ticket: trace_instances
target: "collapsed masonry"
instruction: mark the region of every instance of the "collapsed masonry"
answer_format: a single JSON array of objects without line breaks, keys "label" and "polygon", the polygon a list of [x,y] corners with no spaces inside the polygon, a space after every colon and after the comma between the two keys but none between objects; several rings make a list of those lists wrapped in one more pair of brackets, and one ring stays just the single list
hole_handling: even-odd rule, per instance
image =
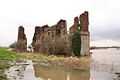
[{"label": "collapsed masonry", "polygon": [[69,42],[67,32],[67,28],[66,21],[64,20],[60,20],[57,24],[50,27],[47,25],[45,25],[41,27],[37,26],[35,27],[35,31],[32,44],[34,52],[48,53],[51,54],[64,54],[69,55],[66,53],[70,53],[69,44]]},{"label": "collapsed masonry", "polygon": [[18,37],[16,47],[16,51],[19,52],[23,52],[27,51],[27,40],[26,36],[24,32],[24,27],[22,26],[20,26],[18,30]]},{"label": "collapsed masonry", "polygon": [[89,23],[89,19],[88,12],[86,11],[80,15],[79,18],[77,17],[74,18],[74,24],[73,24],[71,28],[70,26],[70,30],[69,30],[71,35],[75,32],[76,32],[79,24],[80,24],[80,28],[81,40],[81,55],[89,55],[90,41],[90,34],[88,29]]},{"label": "collapsed masonry", "polygon": [[[89,55],[89,33],[88,26],[89,24],[88,13],[86,10],[85,12],[81,14],[79,18],[77,17],[74,18],[74,24],[70,27],[69,32],[68,34],[67,29],[67,25],[66,20],[62,20],[62,19],[56,24],[52,26],[51,27],[47,25],[41,26],[36,26],[35,28],[35,32],[34,34],[32,43],[33,51],[36,52],[51,54],[55,54],[59,55],[63,54],[64,55],[72,55],[69,53],[72,53],[71,46],[71,40],[70,36],[77,31],[78,27],[79,23],[80,24],[81,32],[80,30],[81,38],[81,55]],[[25,39],[25,42],[21,43],[21,44],[25,44],[26,46],[26,39],[24,37],[23,42]],[[18,43],[20,47],[20,43],[19,39],[18,38]],[[24,46],[25,49],[27,47],[25,46]],[[21,47],[20,50],[22,47],[21,45]],[[19,38],[19,34],[18,37]]]}]

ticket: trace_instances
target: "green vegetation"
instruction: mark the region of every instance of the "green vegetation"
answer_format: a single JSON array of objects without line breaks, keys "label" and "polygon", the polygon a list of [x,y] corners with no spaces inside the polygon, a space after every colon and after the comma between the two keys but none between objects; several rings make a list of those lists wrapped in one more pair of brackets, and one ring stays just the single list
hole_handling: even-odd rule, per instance
[{"label": "green vegetation", "polygon": [[4,74],[5,69],[9,68],[11,66],[9,65],[7,60],[0,60],[0,80],[9,80],[5,77],[7,76]]},{"label": "green vegetation", "polygon": [[11,61],[15,61],[17,59],[18,55],[14,52],[8,50],[8,48],[0,48],[0,80],[8,80],[5,74],[4,75],[4,71],[10,67],[11,65],[8,63]]},{"label": "green vegetation", "polygon": [[88,70],[89,71],[90,60],[90,56],[83,56],[85,57],[82,56],[78,58],[76,57],[68,57],[60,56],[50,55],[46,55],[38,53],[21,53],[23,54],[18,54],[24,59],[28,59],[34,61],[32,62],[42,63],[40,62],[45,63],[51,63],[49,64],[53,63],[53,65],[58,65],[59,67],[59,64],[65,66],[63,67],[68,67],[66,66],[71,67],[78,67],[78,69]]},{"label": "green vegetation", "polygon": [[76,57],[68,57],[60,56],[50,55],[38,53],[17,53],[12,51],[7,48],[0,48],[0,80],[7,80],[6,75],[4,73],[5,69],[8,69],[11,65],[8,63],[12,61],[21,60],[28,59],[34,61],[32,62],[41,63],[50,64],[54,66],[55,65],[61,66],[62,64],[62,66],[67,68],[68,67],[72,67],[70,68],[75,69],[79,70],[78,69],[87,71],[89,74],[89,67],[90,61],[90,57],[88,56],[78,58]]},{"label": "green vegetation", "polygon": [[9,46],[11,48],[16,48],[17,41],[16,43],[16,41]]},{"label": "green vegetation", "polygon": [[0,48],[0,60],[16,60],[17,58],[17,54],[14,52],[7,50],[7,48]]},{"label": "green vegetation", "polygon": [[66,57],[62,56],[58,56],[52,55],[47,55],[40,53],[23,53],[18,55],[23,59],[28,59],[34,61],[51,61],[62,60]]},{"label": "green vegetation", "polygon": [[79,57],[80,56],[81,48],[81,42],[80,29],[80,25],[78,25],[78,29],[77,32],[75,32],[72,36],[72,50],[74,54],[74,55]]}]

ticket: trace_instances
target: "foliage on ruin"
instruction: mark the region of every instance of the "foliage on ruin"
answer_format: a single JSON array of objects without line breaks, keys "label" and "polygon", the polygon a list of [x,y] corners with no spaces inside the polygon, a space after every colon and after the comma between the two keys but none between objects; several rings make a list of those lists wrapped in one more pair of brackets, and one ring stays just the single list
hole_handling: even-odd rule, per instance
[{"label": "foliage on ruin", "polygon": [[81,42],[80,29],[80,23],[78,26],[78,30],[77,31],[73,33],[72,38],[72,50],[74,54],[74,55],[79,57],[81,54]]}]

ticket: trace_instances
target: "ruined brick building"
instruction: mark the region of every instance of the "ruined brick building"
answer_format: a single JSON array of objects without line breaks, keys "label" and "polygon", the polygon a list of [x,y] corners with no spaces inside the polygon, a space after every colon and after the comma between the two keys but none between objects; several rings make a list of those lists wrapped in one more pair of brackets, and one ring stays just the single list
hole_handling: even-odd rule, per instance
[{"label": "ruined brick building", "polygon": [[[81,38],[81,54],[84,55],[89,55],[89,35],[88,24],[89,26],[88,12],[86,11],[80,15],[79,18],[77,17],[74,18],[74,24],[70,27],[69,32],[69,34],[67,30],[67,25],[66,20],[61,19],[61,20],[57,22],[58,23],[52,26],[45,25],[43,26],[36,26],[35,28],[35,32],[33,38],[32,45],[34,53],[35,52],[45,53],[52,54],[60,54],[71,55],[72,52],[71,47],[71,41],[70,37],[73,33],[77,31],[78,26],[80,23],[81,32],[80,30]],[[18,45],[26,44],[24,46],[24,48],[28,49],[25,47],[27,46],[25,37],[24,39],[20,38],[22,39],[18,39]],[[21,33],[18,33],[18,38],[20,37],[19,34]],[[23,44],[22,42],[23,40]]]},{"label": "ruined brick building", "polygon": [[69,30],[71,35],[75,32],[76,32],[79,24],[80,24],[80,28],[81,28],[80,32],[81,36],[81,55],[89,55],[90,41],[90,35],[88,25],[89,27],[89,19],[88,12],[86,11],[80,15],[79,18],[77,17],[74,18],[74,24],[73,24],[71,28],[70,26],[70,30]]},{"label": "ruined brick building", "polygon": [[18,30],[18,37],[16,47],[16,51],[19,52],[23,52],[27,51],[27,40],[26,36],[24,32],[24,27],[22,26],[20,26]]},{"label": "ruined brick building", "polygon": [[33,41],[32,44],[34,52],[48,53],[51,54],[59,54],[57,53],[62,54],[68,53],[70,52],[69,47],[69,42],[68,38],[67,29],[66,21],[64,20],[60,20],[58,23],[50,27],[48,25],[40,26],[42,27],[36,26],[35,28],[35,32],[33,37]]}]

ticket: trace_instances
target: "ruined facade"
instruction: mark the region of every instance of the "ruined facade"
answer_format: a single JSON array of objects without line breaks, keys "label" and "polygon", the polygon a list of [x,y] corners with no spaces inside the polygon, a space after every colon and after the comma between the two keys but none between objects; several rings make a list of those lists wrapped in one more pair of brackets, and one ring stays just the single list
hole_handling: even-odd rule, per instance
[{"label": "ruined facade", "polygon": [[80,15],[79,18],[77,17],[74,18],[74,24],[73,24],[71,28],[70,26],[70,33],[71,35],[75,32],[77,31],[78,27],[76,26],[80,25],[80,29],[81,39],[81,55],[89,55],[90,39],[90,34],[88,29],[89,23],[88,12],[86,11]]},{"label": "ruined facade", "polygon": [[58,23],[50,27],[47,25],[45,25],[40,27],[36,26],[38,27],[35,27],[35,31],[32,44],[34,51],[35,52],[47,53],[52,54],[59,54],[57,53],[61,54],[69,53],[67,52],[71,50],[67,50],[69,49],[69,45],[68,41],[67,37],[68,38],[67,32],[67,28],[66,21],[64,20],[60,20]]},{"label": "ruined facade", "polygon": [[72,51],[71,48],[71,41],[70,37],[73,33],[77,31],[78,27],[79,24],[80,26],[81,42],[81,55],[89,55],[89,35],[88,24],[89,26],[88,12],[85,11],[85,12],[80,15],[79,17],[75,17],[74,20],[74,24],[70,27],[69,32],[68,34],[67,31],[67,25],[65,20],[62,20],[58,21],[58,23],[54,25],[49,27],[50,26],[46,25],[39,27],[37,26],[35,29],[35,31],[32,44],[34,51],[35,52],[47,53],[52,54],[66,54],[68,55],[69,53],[69,56]]},{"label": "ruined facade", "polygon": [[24,27],[22,26],[20,26],[18,30],[18,35],[16,47],[16,51],[19,52],[23,52],[27,51],[27,40],[26,36],[24,32]]},{"label": "ruined facade", "polygon": [[[45,25],[41,26],[37,26],[35,27],[35,31],[32,42],[33,52],[37,52],[51,54],[55,54],[60,55],[62,54],[67,55],[71,55],[72,51],[71,46],[71,37],[77,30],[78,32],[79,24],[80,26],[81,43],[81,55],[89,55],[89,45],[90,47],[89,38],[89,32],[88,28],[89,24],[88,12],[86,11],[79,16],[80,17],[75,17],[74,20],[74,24],[70,27],[69,32],[68,34],[67,29],[67,25],[66,20],[61,19],[61,20],[57,22],[58,23],[52,26]],[[19,28],[18,37],[17,46],[18,44],[17,49],[20,51],[26,51],[27,45],[27,41],[26,37],[24,33],[24,28],[20,26]]]}]

